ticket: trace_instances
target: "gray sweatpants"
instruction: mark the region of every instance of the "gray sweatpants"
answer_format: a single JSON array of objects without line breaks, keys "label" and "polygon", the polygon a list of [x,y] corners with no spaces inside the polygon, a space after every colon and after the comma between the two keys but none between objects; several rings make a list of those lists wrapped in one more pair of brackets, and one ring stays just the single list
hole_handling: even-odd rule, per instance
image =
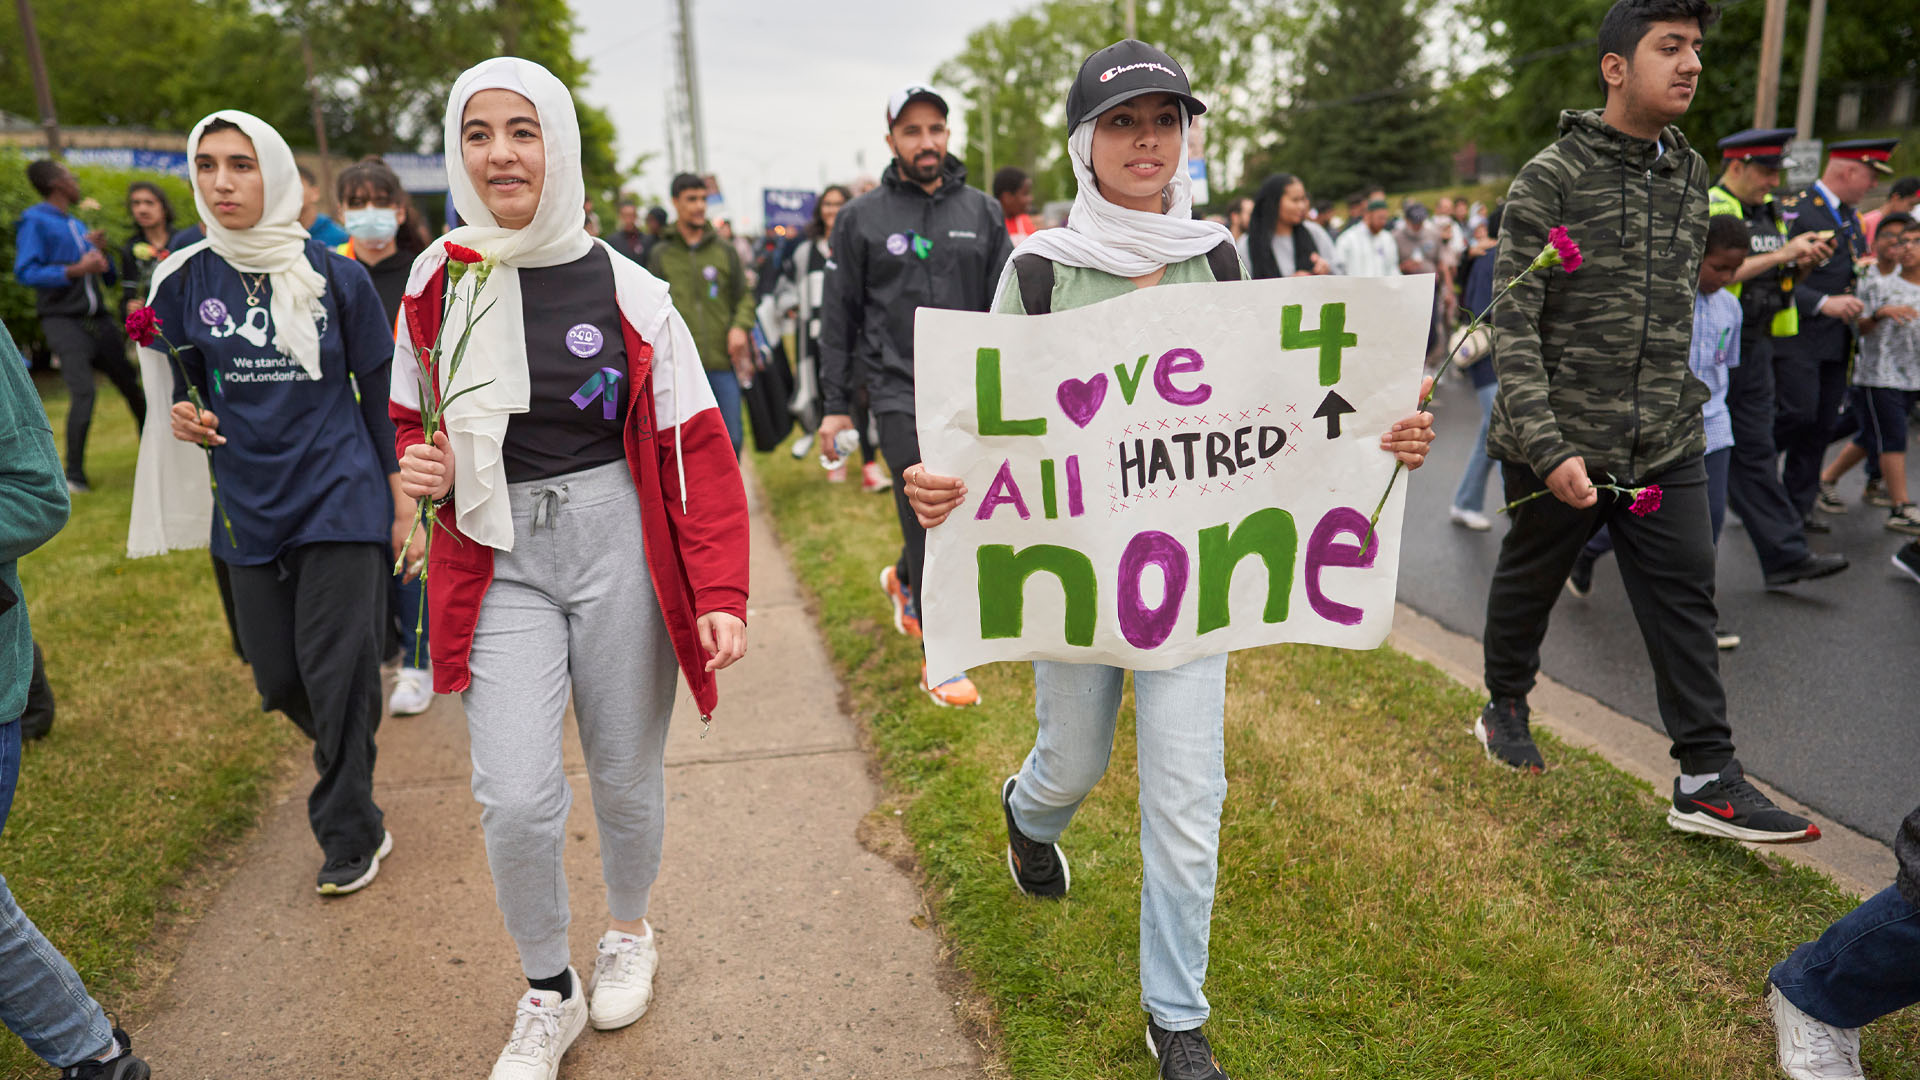
[{"label": "gray sweatpants", "polygon": [[494,579],[482,603],[470,658],[471,684],[462,698],[470,729],[474,795],[482,806],[482,825],[498,903],[529,979],[549,978],[567,969],[569,910],[563,856],[572,795],[562,764],[563,721],[571,687],[597,823],[608,907],[612,918],[629,921],[644,916],[661,858],[664,816],[664,749],[677,678],[676,664],[645,561],[639,503],[627,465],[618,462],[565,476],[508,486],[515,538],[512,552],[494,552]]}]

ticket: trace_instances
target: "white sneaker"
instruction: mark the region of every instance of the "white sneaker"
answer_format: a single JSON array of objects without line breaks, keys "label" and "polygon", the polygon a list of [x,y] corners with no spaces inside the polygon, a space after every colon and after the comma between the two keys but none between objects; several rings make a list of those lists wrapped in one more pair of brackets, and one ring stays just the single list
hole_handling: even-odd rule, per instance
[{"label": "white sneaker", "polygon": [[804,460],[812,449],[816,438],[815,433],[804,433],[793,445],[791,451],[792,457],[797,460]]},{"label": "white sneaker", "polygon": [[618,931],[608,931],[599,942],[589,1009],[590,1022],[596,1030],[613,1030],[632,1024],[645,1013],[650,1004],[658,958],[653,929],[649,926],[647,934],[641,937]]},{"label": "white sneaker", "polygon": [[1779,1066],[1791,1080],[1865,1080],[1859,1060],[1859,1029],[1836,1028],[1823,1023],[1806,1014],[1781,994],[1777,987],[1769,986],[1769,1001],[1776,1030]]},{"label": "white sneaker", "polygon": [[573,969],[569,968],[575,990],[573,997],[564,1000],[554,991],[529,989],[518,1002],[511,1038],[498,1058],[490,1074],[490,1080],[555,1080],[562,1057],[585,1027],[588,1011],[580,977]]},{"label": "white sneaker", "polygon": [[409,716],[421,714],[431,705],[434,697],[431,672],[419,668],[402,667],[398,673],[394,689],[388,703],[389,713],[394,716]]},{"label": "white sneaker", "polygon": [[1463,526],[1473,531],[1490,531],[1492,522],[1484,513],[1455,506],[1449,509],[1449,518],[1452,523]]}]

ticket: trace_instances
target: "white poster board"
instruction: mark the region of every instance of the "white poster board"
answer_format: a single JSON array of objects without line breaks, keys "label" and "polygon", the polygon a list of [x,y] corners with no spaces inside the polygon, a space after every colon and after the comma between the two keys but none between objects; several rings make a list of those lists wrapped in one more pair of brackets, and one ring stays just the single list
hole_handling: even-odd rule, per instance
[{"label": "white poster board", "polygon": [[918,593],[930,678],[934,683],[983,662],[1042,658],[1163,670],[1208,655],[1280,641],[1363,649],[1378,647],[1392,627],[1405,478],[1398,483],[1364,552],[1367,521],[1395,466],[1378,439],[1416,404],[1434,287],[1432,275],[1389,278],[1321,277],[1155,287],[1091,306],[1037,317],[921,309],[916,322],[916,406],[921,452],[928,471],[964,478],[969,492],[962,506],[928,534],[925,579]]}]

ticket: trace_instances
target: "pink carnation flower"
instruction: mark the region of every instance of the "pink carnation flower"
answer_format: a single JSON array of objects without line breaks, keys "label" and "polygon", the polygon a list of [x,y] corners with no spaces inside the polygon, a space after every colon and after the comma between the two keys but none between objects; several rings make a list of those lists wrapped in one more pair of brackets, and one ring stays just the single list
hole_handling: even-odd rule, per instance
[{"label": "pink carnation flower", "polygon": [[1660,509],[1662,498],[1662,489],[1658,484],[1652,484],[1638,490],[1629,509],[1632,514],[1644,517]]},{"label": "pink carnation flower", "polygon": [[[1569,273],[1576,271],[1582,264],[1583,258],[1578,244],[1572,240],[1566,228],[1562,226],[1555,226],[1549,230],[1549,240],[1559,257],[1563,267]],[[1658,503],[1658,489],[1655,487],[1655,507]]]}]

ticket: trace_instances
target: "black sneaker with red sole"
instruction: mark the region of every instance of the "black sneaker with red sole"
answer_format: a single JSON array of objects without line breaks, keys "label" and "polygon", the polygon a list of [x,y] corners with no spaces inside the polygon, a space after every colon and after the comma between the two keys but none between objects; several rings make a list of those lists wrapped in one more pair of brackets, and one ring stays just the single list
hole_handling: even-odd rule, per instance
[{"label": "black sneaker with red sole", "polygon": [[1735,760],[1721,770],[1718,777],[1689,796],[1681,791],[1679,779],[1675,780],[1673,801],[1667,816],[1668,824],[1677,831],[1758,843],[1802,843],[1821,839],[1818,827],[1806,819],[1781,809],[1744,777],[1742,766]]}]

